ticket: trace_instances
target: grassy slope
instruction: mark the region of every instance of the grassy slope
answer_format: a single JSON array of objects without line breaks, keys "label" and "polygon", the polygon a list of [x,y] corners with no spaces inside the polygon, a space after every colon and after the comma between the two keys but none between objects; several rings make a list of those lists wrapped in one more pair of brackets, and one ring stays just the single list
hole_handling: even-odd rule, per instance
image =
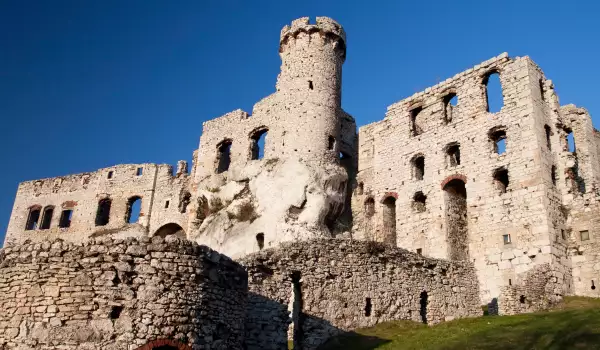
[{"label": "grassy slope", "polygon": [[389,349],[465,350],[470,349],[528,349],[600,349],[600,300],[591,298],[567,297],[562,305],[555,310],[548,312],[511,316],[490,316],[452,321],[430,327],[410,321],[400,321],[383,323],[371,328],[364,329],[332,339],[322,348],[323,350],[344,349],[350,350]]}]

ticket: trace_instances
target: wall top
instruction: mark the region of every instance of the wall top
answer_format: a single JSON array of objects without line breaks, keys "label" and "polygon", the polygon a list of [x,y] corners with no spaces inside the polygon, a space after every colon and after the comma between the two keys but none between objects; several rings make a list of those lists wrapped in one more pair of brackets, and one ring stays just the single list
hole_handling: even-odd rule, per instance
[{"label": "wall top", "polygon": [[300,32],[308,32],[321,31],[325,33],[329,33],[334,35],[340,37],[345,45],[346,39],[346,34],[342,26],[334,20],[328,17],[316,17],[316,24],[310,24],[309,17],[303,17],[292,21],[291,25],[284,26],[280,35],[280,46],[289,35],[295,35]]}]

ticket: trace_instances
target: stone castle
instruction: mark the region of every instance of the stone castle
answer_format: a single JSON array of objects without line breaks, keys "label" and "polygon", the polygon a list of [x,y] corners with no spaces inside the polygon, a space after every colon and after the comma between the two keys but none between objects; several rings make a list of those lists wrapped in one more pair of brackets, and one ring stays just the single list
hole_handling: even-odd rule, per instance
[{"label": "stone castle", "polygon": [[[596,287],[600,274],[600,137],[585,109],[560,105],[552,83],[529,57],[510,58],[504,53],[388,107],[384,120],[356,129],[355,119],[341,108],[342,67],[346,56],[346,33],[336,21],[319,16],[314,24],[304,17],[282,28],[279,49],[282,62],[275,92],[255,104],[251,115],[239,109],[204,123],[199,149],[194,152],[191,168],[181,160],[175,172],[169,164],[123,164],[92,172],[20,183],[0,259],[0,348],[165,349],[284,349],[290,337],[299,349],[314,349],[334,334],[398,318],[432,323],[480,314],[479,304],[487,304],[504,315],[541,309],[565,295],[600,296]],[[487,84],[493,74],[501,80],[503,107],[495,113],[489,110]]]}]

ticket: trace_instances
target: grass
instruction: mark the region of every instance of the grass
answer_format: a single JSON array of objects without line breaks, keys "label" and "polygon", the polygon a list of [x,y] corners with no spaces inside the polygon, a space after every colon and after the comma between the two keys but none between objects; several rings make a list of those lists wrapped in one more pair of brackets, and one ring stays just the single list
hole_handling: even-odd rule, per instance
[{"label": "grass", "polygon": [[422,324],[409,321],[398,321],[383,323],[370,328],[362,329],[333,338],[319,349],[326,350],[340,349],[355,350],[377,349],[388,350],[394,349],[401,350],[416,349],[439,350],[497,349],[518,350],[545,349],[560,350],[564,349],[600,349],[600,299],[577,297],[567,297],[562,304],[552,311],[511,316],[489,316],[451,321],[428,327]]}]

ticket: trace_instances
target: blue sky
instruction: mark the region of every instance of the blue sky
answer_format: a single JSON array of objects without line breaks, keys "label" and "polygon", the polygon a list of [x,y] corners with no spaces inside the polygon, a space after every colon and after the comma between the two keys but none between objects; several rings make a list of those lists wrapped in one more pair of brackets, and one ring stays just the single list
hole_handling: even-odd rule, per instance
[{"label": "blue sky", "polygon": [[505,51],[512,56],[530,55],[555,83],[562,104],[573,103],[587,108],[594,118],[600,118],[600,100],[598,96],[600,40],[600,2],[594,1],[410,1],[197,1],[80,1],[49,1],[5,0],[0,2],[0,114],[2,121],[0,144],[0,239],[5,232],[18,183],[22,181],[93,170],[114,164],[151,162],[175,164],[178,159],[189,159],[199,140],[202,122],[238,108],[251,112],[253,103],[273,92],[279,67],[278,44],[280,27],[299,17],[330,16],[343,25],[348,35],[348,52],[343,74],[343,106],[361,125],[382,119],[388,105]]}]

